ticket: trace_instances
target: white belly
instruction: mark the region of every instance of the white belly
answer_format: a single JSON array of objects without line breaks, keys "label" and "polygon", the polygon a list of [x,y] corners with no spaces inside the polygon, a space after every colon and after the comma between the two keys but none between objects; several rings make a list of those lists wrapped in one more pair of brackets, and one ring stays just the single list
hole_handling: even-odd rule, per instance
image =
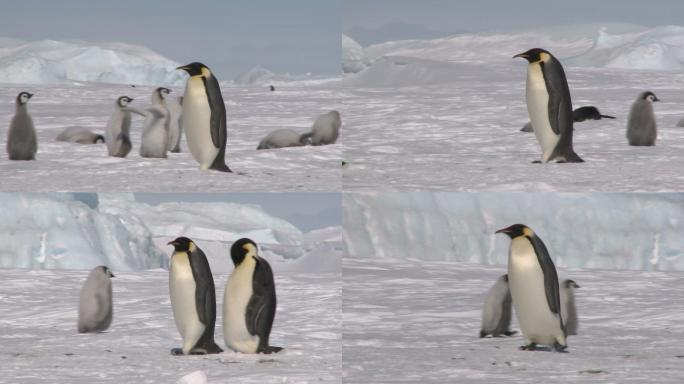
[{"label": "white belly", "polygon": [[246,325],[245,310],[252,295],[252,284],[254,269],[256,265],[254,260],[251,256],[247,256],[243,262],[237,267],[234,270],[230,276],[224,293],[223,312],[223,326],[224,340],[227,346],[233,350],[245,353],[256,353],[259,343],[259,337],[248,332]]},{"label": "white belly", "polygon": [[211,111],[201,78],[190,78],[187,82],[183,101],[182,118],[182,125],[185,130],[188,146],[193,156],[200,164],[200,168],[204,170],[209,169],[220,150],[214,146],[211,136],[210,122],[211,116]]},{"label": "white belly", "polygon": [[530,64],[528,67],[526,91],[526,99],[529,115],[533,130],[542,150],[542,161],[546,162],[555,148],[559,138],[553,131],[549,122],[548,105],[549,97],[541,69],[540,64]]},{"label": "white belly", "polygon": [[175,253],[172,257],[171,261],[169,282],[171,302],[176,326],[183,339],[183,352],[187,355],[195,345],[204,332],[206,326],[200,322],[195,303],[195,296],[196,286],[187,254],[183,253]]},{"label": "white belly", "polygon": [[561,345],[565,345],[565,340],[558,315],[551,312],[549,308],[545,292],[543,274],[536,255],[530,242],[523,238],[517,238],[512,240],[508,264],[509,285],[517,318],[524,337],[530,342],[546,345],[553,345],[557,340]]}]

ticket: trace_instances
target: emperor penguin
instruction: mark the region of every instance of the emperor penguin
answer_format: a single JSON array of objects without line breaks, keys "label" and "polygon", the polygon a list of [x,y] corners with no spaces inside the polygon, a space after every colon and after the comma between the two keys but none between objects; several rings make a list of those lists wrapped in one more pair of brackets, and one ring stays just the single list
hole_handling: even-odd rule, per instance
[{"label": "emperor penguin", "polygon": [[33,121],[27,109],[27,104],[33,94],[26,92],[20,92],[15,99],[15,114],[11,120],[8,132],[7,145],[7,151],[10,160],[35,160],[35,156],[37,152],[37,137]]},{"label": "emperor penguin", "polygon": [[177,68],[188,72],[190,77],[187,81],[183,98],[182,117],[182,124],[185,131],[188,146],[193,156],[200,164],[200,169],[205,170],[211,169],[226,172],[232,172],[225,163],[225,150],[227,138],[226,119],[226,113],[225,106],[218,81],[209,68],[198,62],[194,62]]},{"label": "emperor penguin", "polygon": [[234,269],[228,279],[224,294],[223,309],[223,332],[226,345],[231,349],[237,352],[248,353],[262,353],[267,354],[279,352],[282,348],[269,345],[269,338],[276,311],[276,296],[275,285],[272,270],[268,262],[258,255],[257,245],[251,239],[243,238],[236,241],[231,248],[231,258],[234,264]]},{"label": "emperor penguin", "polygon": [[528,112],[534,133],[542,149],[542,157],[540,162],[547,162],[555,160],[559,162],[584,162],[574,151],[572,139],[573,127],[572,105],[569,89],[563,68],[559,61],[547,51],[539,48],[533,48],[523,53],[517,54],[513,58],[522,57],[529,61],[527,72],[526,99]]},{"label": "emperor penguin", "polygon": [[312,145],[316,146],[323,145],[334,144],[339,136],[339,133],[341,125],[341,117],[339,111],[333,110],[325,114],[318,116],[313,125],[310,133],[302,135],[302,140],[310,138]]},{"label": "emperor penguin", "polygon": [[[591,106],[586,106],[577,108],[573,112],[573,122],[582,122],[588,120],[614,119],[616,117],[601,114],[597,107]],[[533,132],[533,130],[531,122],[528,122],[520,131],[527,132]]]},{"label": "emperor penguin", "polygon": [[268,149],[273,149],[287,147],[293,147],[304,146],[310,143],[308,134],[300,134],[290,129],[279,129],[270,133],[260,141],[257,150]]},{"label": "emperor penguin", "polygon": [[566,332],[562,320],[557,273],[553,262],[542,240],[527,226],[520,224],[515,224],[506,228],[499,230],[495,233],[506,233],[511,239],[508,262],[508,273],[510,289],[517,318],[522,332],[528,343],[520,348],[526,350],[534,350],[537,344],[553,346],[557,351],[563,351],[567,347],[566,340]]},{"label": "emperor penguin", "polygon": [[127,96],[121,96],[115,102],[113,112],[108,121],[105,133],[105,141],[109,156],[118,157],[126,157],[132,148],[130,137],[131,114],[127,108],[129,104],[133,99]]},{"label": "emperor penguin", "polygon": [[214,335],[216,316],[216,298],[214,281],[207,258],[201,249],[191,240],[185,237],[179,237],[167,244],[175,246],[171,259],[169,277],[169,284],[171,303],[176,326],[183,339],[183,344],[181,348],[174,348],[170,351],[173,355],[202,354],[219,353],[223,350],[214,343]]},{"label": "emperor penguin", "polygon": [[105,330],[110,326],[113,316],[112,286],[111,279],[115,276],[107,266],[98,266],[91,270],[80,292],[79,305],[79,312],[77,328],[79,333],[101,332]]},{"label": "emperor penguin", "polygon": [[103,135],[94,133],[88,129],[84,127],[73,126],[65,128],[56,138],[56,141],[60,141],[77,143],[82,144],[93,144],[104,143],[105,139]]},{"label": "emperor penguin", "polygon": [[159,87],[152,93],[151,100],[151,107],[144,110],[145,121],[142,136],[140,150],[141,157],[154,158],[166,158],[169,145],[169,134],[170,124],[169,111],[166,105],[165,98],[171,91],[167,88]]},{"label": "emperor penguin", "polygon": [[563,281],[560,285],[561,314],[563,319],[567,335],[576,335],[578,327],[578,317],[575,303],[574,290],[581,287],[574,281],[569,279]]},{"label": "emperor penguin", "polygon": [[626,135],[630,146],[654,146],[657,138],[657,132],[656,123],[653,106],[653,102],[660,101],[653,92],[647,91],[641,93],[632,105],[629,116]]},{"label": "emperor penguin", "polygon": [[183,130],[182,121],[182,110],[183,96],[179,96],[171,99],[168,99],[167,106],[169,113],[169,129],[168,150],[171,152],[176,153],[180,152],[180,144]]},{"label": "emperor penguin", "polygon": [[511,336],[517,332],[509,330],[512,310],[512,299],[508,283],[508,275],[502,275],[497,279],[495,283],[488,291],[482,315],[482,324],[480,332],[480,339],[490,334],[494,337],[498,337],[502,335]]}]

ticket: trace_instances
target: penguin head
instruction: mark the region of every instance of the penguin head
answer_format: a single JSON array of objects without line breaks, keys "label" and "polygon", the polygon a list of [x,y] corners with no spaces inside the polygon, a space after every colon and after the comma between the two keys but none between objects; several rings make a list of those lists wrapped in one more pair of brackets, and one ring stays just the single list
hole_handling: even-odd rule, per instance
[{"label": "penguin head", "polygon": [[639,100],[646,100],[651,102],[655,102],[660,101],[654,93],[650,91],[646,91],[646,92],[641,93],[639,97]]},{"label": "penguin head", "polygon": [[532,236],[534,233],[530,228],[522,224],[515,224],[508,227],[499,230],[494,233],[504,233],[512,239],[522,236]]},{"label": "penguin head", "polygon": [[110,277],[110,278],[115,277],[115,276],[107,266],[100,266],[98,267],[104,275]]},{"label": "penguin head", "polygon": [[526,59],[528,62],[533,63],[541,61],[546,61],[552,56],[549,52],[543,49],[539,48],[533,48],[525,52],[513,56],[514,59],[520,57]]},{"label": "penguin head", "polygon": [[198,76],[207,77],[211,76],[211,72],[208,67],[203,64],[199,62],[194,62],[177,68],[175,69],[180,69],[186,71],[191,77]]},{"label": "penguin head", "polygon": [[103,135],[99,135],[98,133],[95,138],[95,143],[105,143],[105,139]]},{"label": "penguin head", "polygon": [[125,96],[122,96],[117,99],[117,103],[119,107],[126,107],[133,99],[129,97]]},{"label": "penguin head", "polygon": [[563,282],[563,284],[565,287],[566,288],[580,288],[580,286],[573,280],[568,279]]},{"label": "penguin head", "polygon": [[186,252],[190,251],[191,246],[195,244],[189,238],[185,237],[179,237],[174,240],[168,243],[168,245],[173,245],[175,249],[176,252]]},{"label": "penguin head", "polygon": [[503,281],[508,282],[508,276],[509,275],[505,274],[501,276],[501,279],[503,279]]},{"label": "penguin head", "polygon": [[17,104],[24,105],[22,104],[26,104],[33,95],[33,94],[26,92],[20,92],[17,96],[16,100]]},{"label": "penguin head", "polygon": [[155,90],[155,91],[159,96],[160,98],[165,99],[166,96],[171,93],[171,90],[167,88],[163,87],[160,87]]},{"label": "penguin head", "polygon": [[235,266],[241,264],[244,259],[249,256],[257,256],[257,244],[250,239],[246,238],[242,238],[233,243],[231,250],[231,258]]}]

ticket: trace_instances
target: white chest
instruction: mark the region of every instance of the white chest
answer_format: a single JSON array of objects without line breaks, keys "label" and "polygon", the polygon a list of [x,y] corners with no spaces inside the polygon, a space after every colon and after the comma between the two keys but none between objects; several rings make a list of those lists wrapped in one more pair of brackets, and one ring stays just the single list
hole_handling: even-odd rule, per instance
[{"label": "white chest", "polygon": [[211,136],[211,110],[203,83],[201,78],[197,77],[192,77],[187,82],[183,101],[182,118],[182,122],[186,135],[188,146],[195,160],[199,162],[202,169],[209,169],[219,151],[214,145]]},{"label": "white chest", "polygon": [[224,338],[227,346],[236,351],[248,353],[255,353],[257,349],[260,337],[251,335],[248,331],[246,325],[246,321],[245,310],[253,293],[252,286],[254,270],[256,266],[256,262],[251,256],[247,256],[243,262],[238,266],[234,270],[230,276],[224,293],[223,316],[223,324]]},{"label": "white chest", "polygon": [[542,160],[547,161],[555,148],[559,138],[552,130],[549,120],[548,104],[549,100],[549,95],[540,65],[536,63],[528,64],[526,91],[526,97],[528,112],[533,128],[536,137],[542,149]]},{"label": "white chest", "polygon": [[196,284],[193,277],[189,259],[186,253],[180,252],[174,254],[171,260],[169,280],[170,296],[176,326],[184,341],[184,345],[183,350],[188,349],[186,345],[192,348],[203,333],[205,325],[200,322],[195,301]]}]

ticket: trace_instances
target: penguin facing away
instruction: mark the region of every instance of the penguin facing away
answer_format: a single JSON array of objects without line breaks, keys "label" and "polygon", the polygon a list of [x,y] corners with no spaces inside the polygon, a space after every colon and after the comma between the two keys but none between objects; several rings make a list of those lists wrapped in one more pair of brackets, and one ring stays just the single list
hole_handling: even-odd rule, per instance
[{"label": "penguin facing away", "polygon": [[561,313],[564,323],[567,335],[577,335],[578,323],[578,317],[575,303],[574,290],[581,287],[574,281],[569,279],[563,281],[560,285],[560,289]]},{"label": "penguin facing away", "polygon": [[127,109],[129,104],[133,99],[126,96],[121,96],[116,100],[113,112],[108,121],[105,131],[105,141],[109,156],[124,158],[129,154],[132,148],[130,137],[131,114]]},{"label": "penguin facing away", "polygon": [[84,127],[73,126],[65,128],[56,138],[56,142],[57,141],[71,142],[81,144],[96,144],[105,142],[104,136],[100,134],[96,134],[92,132],[88,129]]},{"label": "penguin facing away", "polygon": [[657,138],[657,132],[656,121],[653,107],[653,103],[660,101],[653,92],[647,91],[641,93],[632,105],[629,116],[626,135],[630,146],[654,146]]},{"label": "penguin facing away", "polygon": [[98,266],[91,270],[80,292],[79,303],[79,312],[77,328],[79,333],[101,332],[105,330],[110,326],[113,316],[112,286],[110,278],[115,277],[109,268],[105,266]]},{"label": "penguin facing away", "polygon": [[269,149],[274,149],[288,147],[295,147],[304,146],[310,143],[310,141],[307,134],[300,134],[290,129],[280,129],[269,133],[268,135],[261,140],[256,150]]},{"label": "penguin facing away", "polygon": [[510,325],[512,308],[512,300],[508,284],[508,275],[502,275],[497,279],[495,283],[488,291],[482,315],[482,324],[480,332],[480,339],[490,334],[494,337],[498,337],[502,335],[511,336],[517,332],[509,330]]},{"label": "penguin facing away", "polygon": [[562,320],[557,272],[544,243],[529,227],[521,224],[515,224],[497,231],[496,233],[504,233],[511,238],[511,244],[509,249],[508,268],[509,285],[516,314],[521,330],[528,343],[520,348],[526,350],[535,350],[538,344],[553,346],[556,351],[562,351],[567,348],[566,333]]},{"label": "penguin facing away", "polygon": [[15,99],[15,114],[11,120],[8,132],[7,145],[6,149],[10,160],[35,160],[35,156],[37,152],[37,136],[32,118],[28,112],[27,105],[28,101],[32,98],[33,94],[26,92],[20,92]]},{"label": "penguin facing away", "polygon": [[272,270],[268,262],[259,256],[257,246],[251,239],[243,238],[236,241],[231,248],[231,258],[235,267],[229,278],[224,292],[223,311],[223,332],[226,345],[234,351],[245,353],[262,353],[267,354],[279,352],[282,348],[269,345],[269,338],[276,310],[276,293]]},{"label": "penguin facing away", "polygon": [[211,169],[226,172],[232,172],[225,162],[225,150],[227,138],[226,119],[226,113],[225,106],[218,81],[209,68],[197,61],[177,68],[186,71],[190,77],[187,81],[183,98],[182,117],[182,123],[189,149],[196,161],[200,162],[200,169],[205,170]]},{"label": "penguin facing away", "polygon": [[547,162],[555,160],[559,162],[584,162],[574,151],[572,139],[573,127],[572,104],[569,89],[563,68],[559,61],[547,51],[539,48],[533,48],[523,53],[517,54],[513,58],[522,57],[528,61],[526,92],[526,99],[528,111],[535,135],[542,149],[542,157],[540,162]]},{"label": "penguin facing away", "polygon": [[179,237],[167,244],[174,246],[169,273],[169,284],[171,303],[176,326],[183,339],[183,344],[181,348],[174,348],[170,351],[173,355],[204,354],[219,353],[223,350],[214,343],[214,335],[216,315],[216,302],[214,281],[207,258],[201,249],[191,240],[185,237]]}]

